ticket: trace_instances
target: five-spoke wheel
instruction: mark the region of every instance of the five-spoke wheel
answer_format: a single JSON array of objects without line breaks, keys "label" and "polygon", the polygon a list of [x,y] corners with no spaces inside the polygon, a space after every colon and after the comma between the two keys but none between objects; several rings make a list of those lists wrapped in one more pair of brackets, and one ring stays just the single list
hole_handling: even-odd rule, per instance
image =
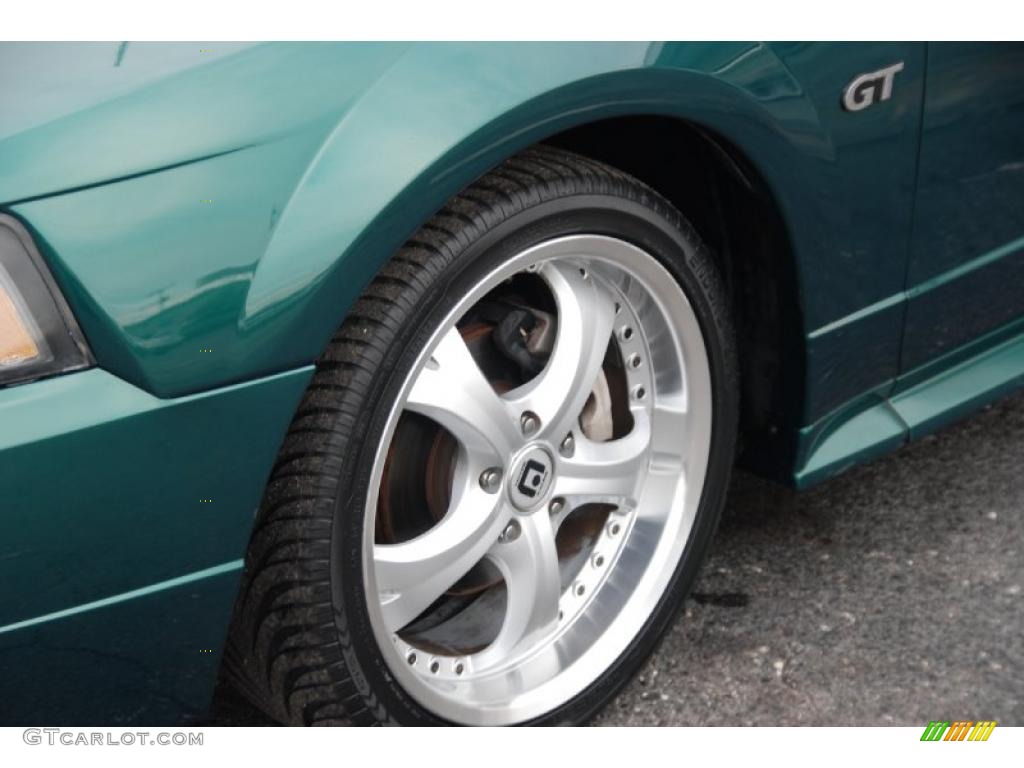
[{"label": "five-spoke wheel", "polygon": [[238,687],[269,714],[287,723],[523,724],[583,722],[603,706],[640,666],[677,615],[715,528],[732,464],[738,396],[735,356],[725,296],[709,253],[679,212],[639,182],[596,162],[542,147],[512,158],[449,202],[386,263],[355,304],[325,351],[281,450],[254,529],[226,659]]},{"label": "five-spoke wheel", "polygon": [[[627,242],[606,236],[578,235],[550,240],[520,252],[479,281],[458,302],[420,354],[391,413],[371,481],[379,490],[366,499],[366,579],[374,632],[394,672],[423,705],[455,722],[510,723],[541,714],[552,700],[567,699],[592,682],[637,633],[677,565],[699,500],[707,459],[711,420],[710,372],[697,320],[680,288],[655,258]],[[395,487],[445,488],[441,510],[395,511]],[[506,351],[502,325],[513,312],[519,321],[512,338],[538,360],[523,366],[493,364]],[[400,426],[409,413],[437,428],[434,440],[416,441],[428,454],[417,462]],[[378,517],[403,518],[405,525],[378,525]],[[447,461],[433,460],[437,445],[447,445]]]}]

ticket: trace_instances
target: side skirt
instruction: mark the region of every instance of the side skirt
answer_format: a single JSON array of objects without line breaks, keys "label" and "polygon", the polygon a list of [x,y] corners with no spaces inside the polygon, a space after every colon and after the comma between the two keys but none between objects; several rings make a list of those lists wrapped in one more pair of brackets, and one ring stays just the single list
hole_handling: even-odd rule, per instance
[{"label": "side skirt", "polygon": [[797,468],[792,475],[793,486],[802,489],[836,475],[855,465],[876,458],[962,418],[988,403],[1024,387],[1024,323],[1022,319],[964,347],[903,375],[887,386],[863,396],[799,432]]}]

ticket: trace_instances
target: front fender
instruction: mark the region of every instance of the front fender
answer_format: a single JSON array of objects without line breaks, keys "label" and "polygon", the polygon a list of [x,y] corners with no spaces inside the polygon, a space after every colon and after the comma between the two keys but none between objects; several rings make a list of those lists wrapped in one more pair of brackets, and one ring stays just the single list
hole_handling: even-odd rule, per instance
[{"label": "front fender", "polygon": [[[573,126],[622,115],[667,115],[689,120],[718,132],[740,146],[756,147],[769,177],[789,175],[789,183],[778,188],[796,210],[815,202],[791,172],[807,152],[828,156],[832,151],[812,104],[769,48],[755,44],[671,46],[641,44],[504,46],[468,44],[456,46],[416,45],[389,68],[345,115],[320,150],[285,209],[250,285],[241,322],[250,329],[274,321],[287,338],[305,337],[300,328],[320,329],[303,350],[306,359],[320,350],[362,288],[405,239],[450,197],[515,152]],[[769,83],[773,99],[787,93],[797,101],[779,117],[754,92]]]},{"label": "front fender", "polygon": [[[818,47],[739,43],[426,44],[403,46],[260,46],[153,85],[161,99],[146,90],[65,120],[84,143],[101,127],[106,113],[119,119],[120,136],[151,122],[153,109],[171,123],[193,92],[211,113],[210,142],[188,141],[189,157],[130,146],[130,175],[13,204],[11,209],[34,230],[102,366],[162,397],[177,396],[295,367],[315,360],[357,296],[392,252],[451,196],[511,154],[566,128],[618,115],[669,115],[700,125],[739,147],[764,178],[790,226],[808,334],[901,289],[906,243],[877,250],[874,231],[851,225],[859,200],[887,211],[894,200],[857,169],[874,141],[913,108],[912,99],[893,98],[900,111],[891,119],[863,118],[870,131],[846,135],[840,148],[819,91],[830,94],[831,82],[818,87],[793,74],[791,61],[819,78],[843,79],[846,68],[890,57],[886,46]],[[154,173],[138,170],[159,160],[174,163]],[[102,170],[89,165],[88,179],[103,178]],[[871,261],[849,258],[871,251]],[[885,155],[888,168],[904,166]]]}]

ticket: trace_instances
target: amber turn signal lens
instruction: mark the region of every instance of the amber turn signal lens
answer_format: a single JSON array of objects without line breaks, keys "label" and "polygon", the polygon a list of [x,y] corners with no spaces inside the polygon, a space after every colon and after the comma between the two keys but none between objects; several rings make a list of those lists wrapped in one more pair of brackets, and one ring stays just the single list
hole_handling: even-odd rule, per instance
[{"label": "amber turn signal lens", "polygon": [[39,355],[39,349],[28,330],[25,326],[11,298],[0,283],[0,367],[11,365],[17,365],[35,358]]},{"label": "amber turn signal lens", "polygon": [[14,217],[0,211],[0,388],[35,381],[51,375],[89,368],[93,361],[82,334],[53,277],[27,229]]}]

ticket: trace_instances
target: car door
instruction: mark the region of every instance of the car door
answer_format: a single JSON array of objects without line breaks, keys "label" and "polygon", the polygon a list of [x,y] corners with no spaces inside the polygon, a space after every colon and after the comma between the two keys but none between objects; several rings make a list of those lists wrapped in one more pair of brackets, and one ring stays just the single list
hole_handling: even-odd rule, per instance
[{"label": "car door", "polygon": [[1015,331],[1013,323],[1024,315],[1024,44],[934,43],[928,45],[916,203],[907,283],[908,303],[901,367],[904,374],[961,348],[975,339],[983,346]]}]

